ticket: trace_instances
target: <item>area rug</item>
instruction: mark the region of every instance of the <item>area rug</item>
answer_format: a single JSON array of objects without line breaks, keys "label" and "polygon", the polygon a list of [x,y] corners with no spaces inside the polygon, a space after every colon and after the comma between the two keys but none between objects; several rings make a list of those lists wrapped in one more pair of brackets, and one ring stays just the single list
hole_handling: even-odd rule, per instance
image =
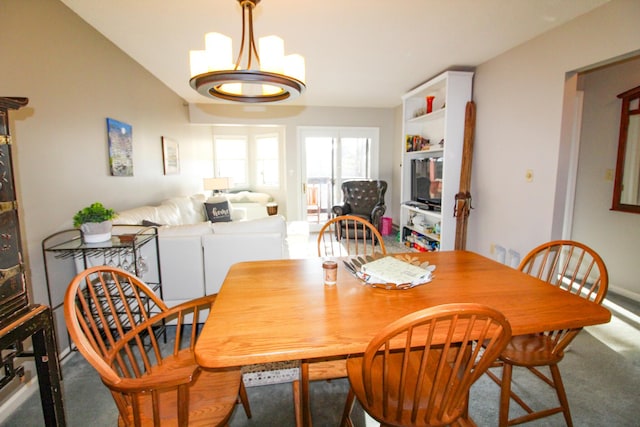
[{"label": "area rug", "polygon": [[245,387],[250,387],[291,382],[299,378],[299,361],[291,361],[287,362],[279,362],[251,365],[242,367],[243,380]]}]

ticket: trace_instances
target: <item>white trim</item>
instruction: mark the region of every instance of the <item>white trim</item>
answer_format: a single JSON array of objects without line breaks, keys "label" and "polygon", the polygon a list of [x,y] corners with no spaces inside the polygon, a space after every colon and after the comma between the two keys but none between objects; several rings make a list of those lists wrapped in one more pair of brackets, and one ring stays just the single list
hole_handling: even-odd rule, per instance
[{"label": "white trim", "polygon": [[0,407],[0,424],[4,423],[13,413],[16,410],[24,403],[25,403],[32,394],[39,391],[39,387],[37,375],[34,375],[29,381],[25,383],[12,394],[10,396]]},{"label": "white trim", "polygon": [[575,203],[575,198],[577,183],[578,168],[580,148],[581,132],[582,119],[584,99],[584,92],[578,90],[575,94],[571,136],[571,145],[570,149],[568,170],[567,177],[567,190],[566,194],[562,234],[562,239],[570,239],[572,235],[572,231]]}]

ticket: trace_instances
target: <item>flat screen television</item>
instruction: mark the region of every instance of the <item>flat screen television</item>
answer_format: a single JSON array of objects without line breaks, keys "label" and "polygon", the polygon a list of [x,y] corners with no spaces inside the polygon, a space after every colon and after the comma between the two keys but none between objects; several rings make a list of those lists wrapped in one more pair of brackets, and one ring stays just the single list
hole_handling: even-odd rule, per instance
[{"label": "flat screen television", "polygon": [[427,205],[428,209],[440,210],[441,206],[443,171],[443,157],[427,157],[429,158],[412,159],[411,164],[411,201]]}]

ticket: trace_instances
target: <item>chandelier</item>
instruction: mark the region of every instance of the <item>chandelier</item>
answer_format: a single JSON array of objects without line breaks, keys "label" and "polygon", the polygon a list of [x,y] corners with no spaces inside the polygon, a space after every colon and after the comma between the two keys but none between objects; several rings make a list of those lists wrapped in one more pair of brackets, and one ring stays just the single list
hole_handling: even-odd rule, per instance
[{"label": "chandelier", "polygon": [[205,50],[190,51],[191,87],[204,96],[245,103],[276,102],[296,98],[305,90],[304,76],[305,72],[304,58],[296,54],[284,56],[284,41],[276,36],[263,37],[259,39],[259,49],[256,49],[253,27],[253,9],[262,0],[237,0],[242,8],[242,38],[239,52],[235,64],[232,61],[232,43],[230,38],[219,33],[206,33],[205,38]]}]

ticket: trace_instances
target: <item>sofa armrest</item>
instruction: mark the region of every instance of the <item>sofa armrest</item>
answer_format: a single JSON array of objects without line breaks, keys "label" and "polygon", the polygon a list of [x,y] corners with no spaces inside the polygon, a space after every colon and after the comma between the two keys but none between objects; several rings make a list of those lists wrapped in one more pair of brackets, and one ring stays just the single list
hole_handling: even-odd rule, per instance
[{"label": "sofa armrest", "polygon": [[333,212],[336,216],[347,215],[351,213],[351,208],[349,204],[345,204],[341,205],[337,205],[333,206],[332,210]]},{"label": "sofa armrest", "polygon": [[386,206],[378,204],[379,205],[376,205],[372,211],[371,216],[371,223],[378,229],[380,229],[381,221],[381,219],[386,210]]}]

